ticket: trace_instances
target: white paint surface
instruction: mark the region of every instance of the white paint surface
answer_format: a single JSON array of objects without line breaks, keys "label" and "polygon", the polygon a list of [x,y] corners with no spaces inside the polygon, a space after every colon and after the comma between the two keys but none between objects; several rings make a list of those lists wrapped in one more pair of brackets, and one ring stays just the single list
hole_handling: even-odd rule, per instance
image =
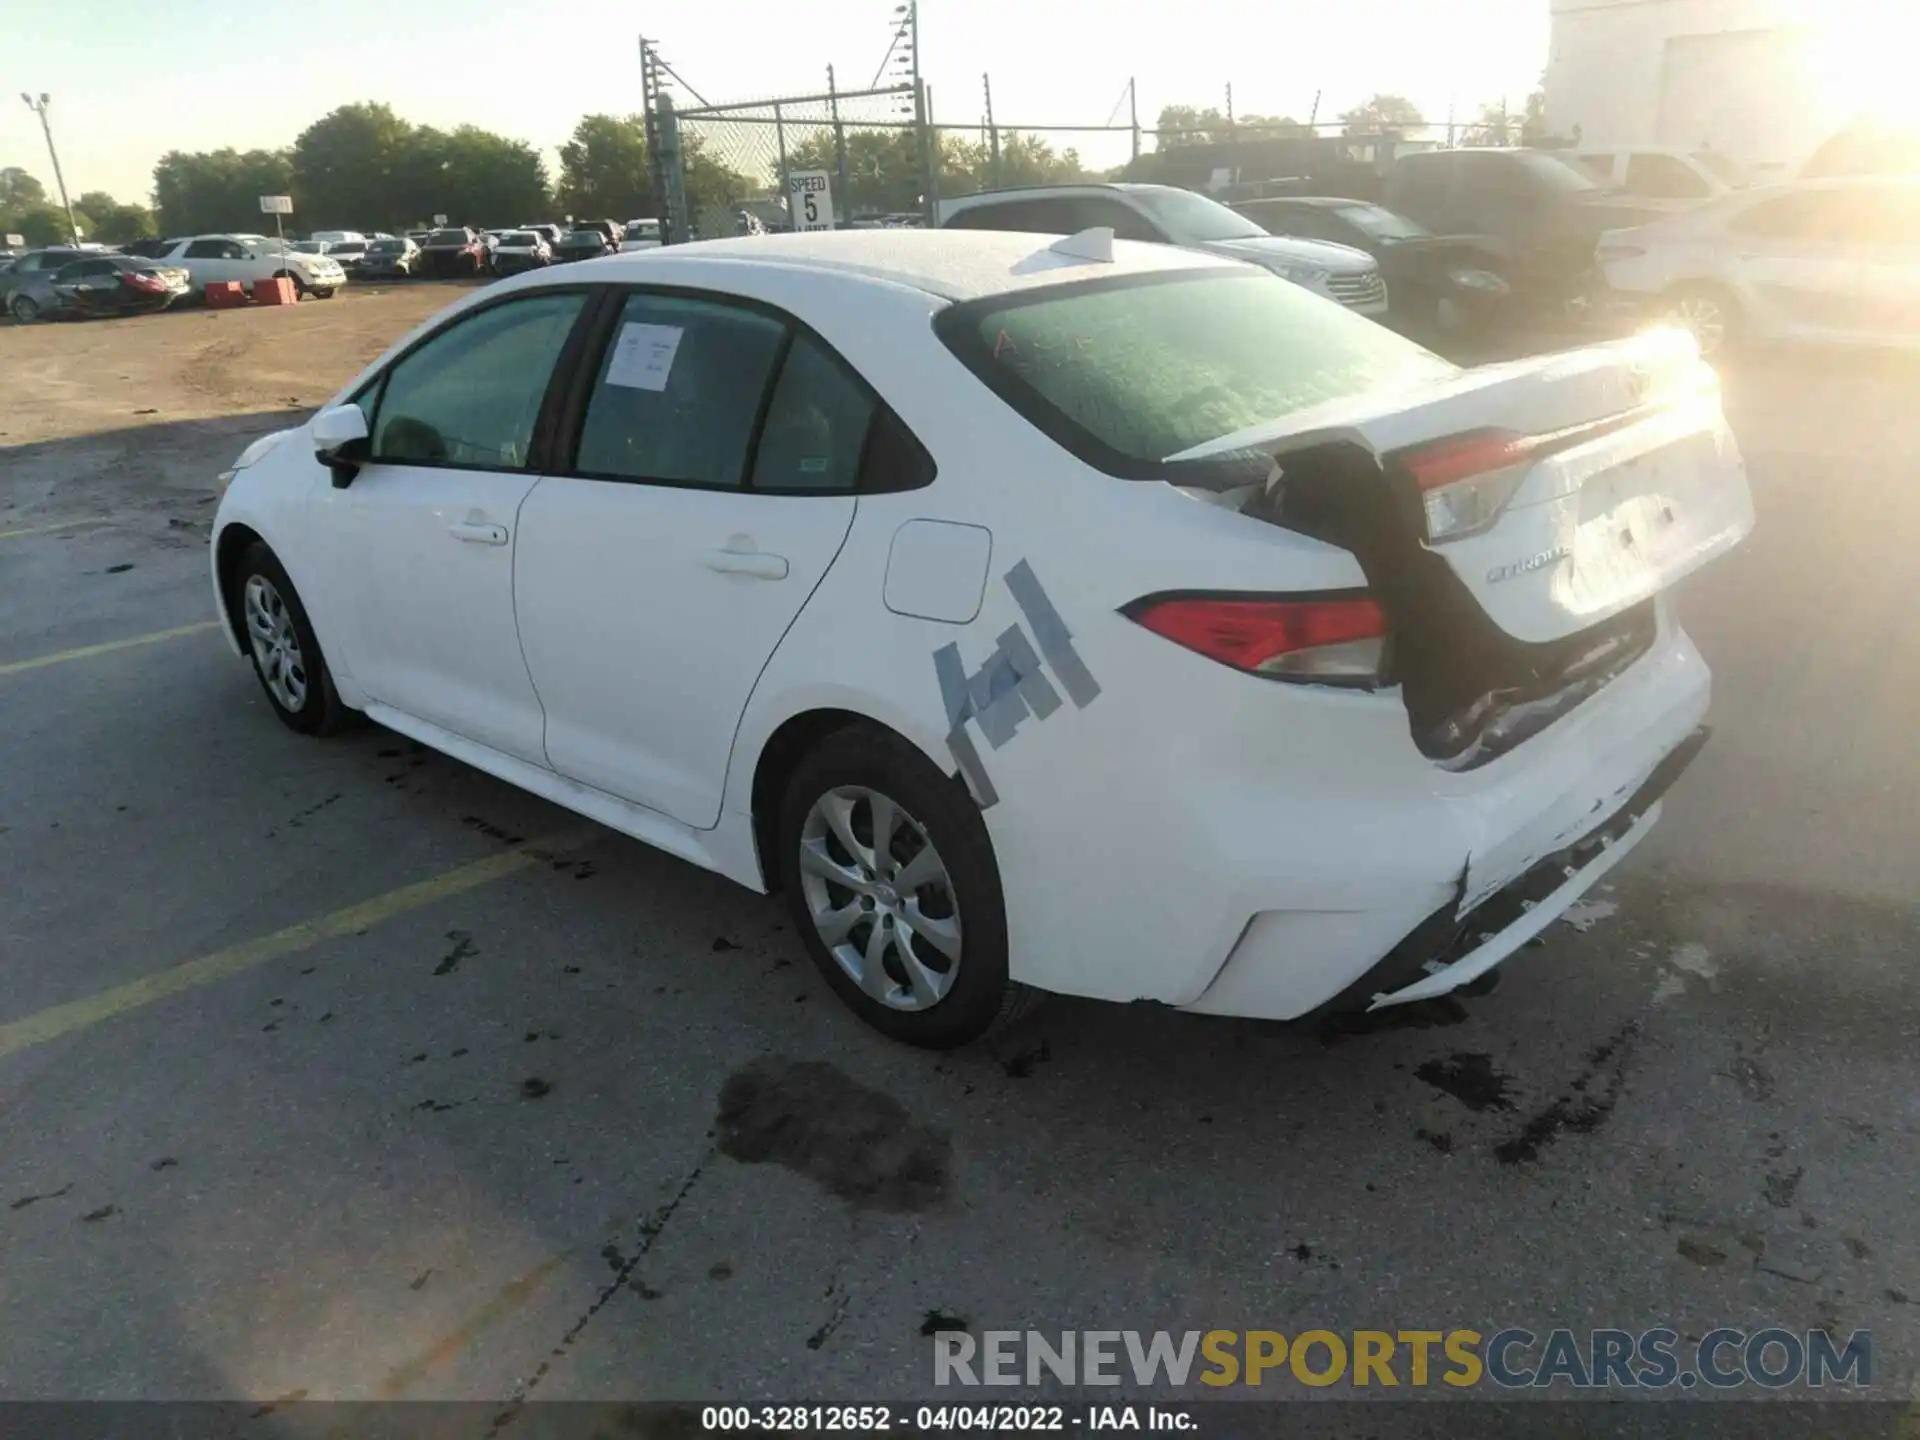
[{"label": "white paint surface", "polygon": [[[1415,750],[1400,695],[1256,680],[1163,640],[1121,613],[1131,600],[1166,591],[1340,590],[1366,583],[1353,555],[1158,484],[1121,482],[1075,461],[966,372],[931,330],[948,299],[1084,279],[1084,266],[1032,268],[1033,236],[901,231],[765,237],[617,256],[596,263],[600,283],[708,292],[794,315],[862,374],[934,457],[938,478],[922,490],[854,495],[776,494],[410,467],[387,485],[334,490],[306,435],[261,453],[226,490],[214,530],[244,522],[275,548],[305,602],[345,702],[507,779],[750,886],[764,886],[752,822],[754,772],[769,738],[788,720],[820,709],[855,713],[893,730],[947,775],[957,772],[933,652],[952,643],[970,675],[1030,620],[1004,578],[1017,562],[1031,567],[1100,695],[1026,716],[1001,746],[974,738],[1000,800],[982,812],[1003,886],[1013,977],[1053,991],[1263,1015],[1302,1014],[1355,981],[1425,916],[1456,898],[1463,869],[1494,887],[1608,818],[1706,712],[1708,672],[1669,614],[1645,657],[1570,714],[1489,766],[1449,772]],[[1443,405],[1405,396],[1370,406],[1365,438],[1416,440],[1475,423],[1544,430],[1579,418],[1570,396],[1602,405],[1631,351],[1561,361],[1588,386],[1556,387],[1552,363],[1530,362],[1488,386],[1467,376]],[[1119,242],[1104,275],[1228,265],[1195,253]],[[477,290],[423,330],[499,295],[572,281],[564,266]],[[458,544],[447,529],[476,519],[511,531],[512,546]],[[1578,473],[1561,466],[1544,477],[1577,492]],[[1560,604],[1550,589],[1534,595],[1535,615]],[[1601,864],[1560,897],[1576,900]],[[1456,966],[1433,993],[1470,977]]]}]

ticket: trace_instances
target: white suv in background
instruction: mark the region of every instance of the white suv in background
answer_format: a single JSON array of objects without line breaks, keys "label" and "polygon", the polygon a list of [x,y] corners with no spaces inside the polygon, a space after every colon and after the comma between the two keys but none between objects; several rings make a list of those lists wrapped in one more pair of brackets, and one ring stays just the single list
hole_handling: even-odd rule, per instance
[{"label": "white suv in background", "polygon": [[1030,232],[1070,236],[1095,227],[1112,228],[1116,239],[1174,244],[1252,263],[1369,317],[1383,316],[1388,308],[1388,291],[1375,258],[1358,249],[1331,242],[1270,235],[1258,225],[1211,198],[1175,187],[1149,184],[1085,184],[990,191],[938,201],[935,220],[939,228]]},{"label": "white suv in background", "polygon": [[1725,196],[1752,183],[1754,176],[1744,165],[1721,152],[1666,146],[1631,145],[1577,149],[1566,153],[1603,186],[1618,190],[1661,210],[1680,210]]},{"label": "white suv in background", "polygon": [[159,260],[187,271],[196,290],[210,283],[236,281],[251,287],[255,281],[284,275],[292,279],[299,294],[329,299],[347,281],[346,273],[338,261],[327,255],[299,253],[268,237],[246,234],[215,234],[181,238]]}]

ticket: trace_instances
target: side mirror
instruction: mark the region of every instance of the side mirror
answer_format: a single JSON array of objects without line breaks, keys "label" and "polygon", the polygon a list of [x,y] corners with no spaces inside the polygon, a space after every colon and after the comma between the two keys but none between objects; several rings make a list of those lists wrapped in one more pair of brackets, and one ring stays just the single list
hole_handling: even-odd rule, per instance
[{"label": "side mirror", "polygon": [[331,469],[333,488],[343,489],[350,485],[359,469],[370,457],[370,444],[365,415],[357,405],[350,404],[331,407],[319,413],[311,423],[310,432],[316,458]]}]

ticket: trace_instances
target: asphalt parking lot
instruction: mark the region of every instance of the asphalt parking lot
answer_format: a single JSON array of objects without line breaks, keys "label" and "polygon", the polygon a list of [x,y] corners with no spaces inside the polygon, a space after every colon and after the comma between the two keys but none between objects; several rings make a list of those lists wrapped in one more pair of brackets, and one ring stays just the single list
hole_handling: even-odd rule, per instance
[{"label": "asphalt parking lot", "polygon": [[931,1392],[931,1329],[1576,1328],[1870,1329],[1875,1395],[1920,1397],[1920,1194],[1919,645],[1910,578],[1920,539],[1920,364],[1776,354],[1731,366],[1725,383],[1761,515],[1752,542],[1688,586],[1682,612],[1716,673],[1716,737],[1610,888],[1511,962],[1497,991],[1342,1034],[1056,999],[988,1045],[941,1058],[884,1042],[833,1001],[771,900],[747,893],[371,726],[322,743],[287,732],[213,626],[204,552],[216,473],[251,437],[298,419],[452,290],[422,285],[296,308],[0,329],[0,957],[0,1398],[897,1399]]}]

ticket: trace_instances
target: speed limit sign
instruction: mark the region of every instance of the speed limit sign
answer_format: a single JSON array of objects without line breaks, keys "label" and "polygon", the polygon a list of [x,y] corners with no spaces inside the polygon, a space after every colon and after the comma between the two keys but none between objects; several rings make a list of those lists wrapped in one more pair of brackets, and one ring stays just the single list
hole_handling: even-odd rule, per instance
[{"label": "speed limit sign", "polygon": [[829,173],[822,170],[791,172],[788,177],[789,205],[795,231],[833,230],[834,224]]}]

